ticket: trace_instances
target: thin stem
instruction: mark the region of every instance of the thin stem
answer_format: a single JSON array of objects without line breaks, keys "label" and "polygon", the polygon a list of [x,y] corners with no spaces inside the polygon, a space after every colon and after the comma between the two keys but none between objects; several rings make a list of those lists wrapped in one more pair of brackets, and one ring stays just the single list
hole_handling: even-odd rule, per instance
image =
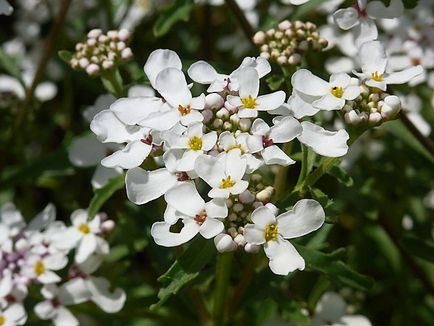
[{"label": "thin stem", "polygon": [[243,12],[235,0],[225,0],[226,5],[229,7],[238,20],[239,23],[244,33],[249,41],[254,45],[253,38],[255,31],[245,16]]},{"label": "thin stem", "polygon": [[[275,177],[274,187],[276,200],[278,200],[283,194],[286,188],[288,171],[289,166],[280,166],[278,171]],[[282,150],[287,154],[291,153],[292,142],[290,142],[284,144]]]},{"label": "thin stem", "polygon": [[28,108],[32,102],[35,90],[42,77],[44,73],[50,58],[54,49],[55,44],[56,40],[60,33],[64,24],[67,12],[71,2],[71,0],[63,0],[58,14],[55,19],[45,43],[44,50],[38,64],[35,75],[29,88],[27,89],[24,101],[23,102],[19,109],[18,115],[15,122],[15,130],[19,129],[23,121]]},{"label": "thin stem", "polygon": [[213,318],[213,326],[221,326],[225,324],[225,310],[229,285],[231,270],[232,263],[234,252],[229,252],[218,255],[217,259],[216,274],[216,282],[214,295]]},{"label": "thin stem", "polygon": [[413,134],[423,147],[427,149],[431,154],[432,155],[434,155],[434,142],[429,138],[424,136],[419,130],[412,122],[404,111],[400,111],[400,118],[401,120],[409,131]]},{"label": "thin stem", "polygon": [[308,171],[308,151],[307,147],[303,144],[301,144],[302,152],[301,170],[299,176],[296,186],[296,188],[300,186],[304,181],[306,178]]},{"label": "thin stem", "polygon": [[101,75],[101,80],[105,88],[116,97],[122,97],[125,95],[124,92],[122,77],[117,69],[115,70],[109,71]]}]

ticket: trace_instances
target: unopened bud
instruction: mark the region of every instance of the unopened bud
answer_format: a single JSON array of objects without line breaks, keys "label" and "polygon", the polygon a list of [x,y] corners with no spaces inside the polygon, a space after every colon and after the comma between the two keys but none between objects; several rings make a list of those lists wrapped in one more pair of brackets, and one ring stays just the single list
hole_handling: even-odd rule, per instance
[{"label": "unopened bud", "polygon": [[244,245],[244,250],[248,253],[254,254],[259,252],[259,251],[261,247],[259,245],[249,244],[251,243],[246,243],[245,247]]},{"label": "unopened bud", "polygon": [[208,109],[212,110],[221,108],[224,104],[224,100],[223,97],[216,93],[212,93],[205,96],[205,108]]},{"label": "unopened bud", "polygon": [[256,194],[256,199],[263,203],[268,202],[269,202],[274,192],[274,188],[270,186],[267,186],[267,187]]},{"label": "unopened bud", "polygon": [[252,123],[250,119],[240,119],[239,123],[239,127],[242,131],[246,132],[249,131]]},{"label": "unopened bud", "polygon": [[97,38],[102,34],[102,30],[100,29],[92,29],[92,30],[88,32],[87,37],[92,38]]},{"label": "unopened bud", "polygon": [[266,34],[262,31],[260,31],[256,33],[253,37],[253,42],[258,45],[262,44],[264,43],[266,38]]},{"label": "unopened bud", "polygon": [[401,102],[399,98],[399,97],[392,95],[385,97],[383,106],[381,108],[381,114],[384,118],[389,119],[393,119],[398,114],[401,109]]},{"label": "unopened bud", "polygon": [[255,196],[248,190],[245,190],[244,192],[239,195],[239,199],[241,203],[245,204],[249,204],[253,202],[255,200]]},{"label": "unopened bud", "polygon": [[89,64],[86,68],[86,73],[91,76],[97,75],[100,71],[100,67],[96,64],[92,63],[93,64]]},{"label": "unopened bud", "polygon": [[214,238],[214,243],[216,247],[217,251],[221,252],[221,253],[235,250],[237,247],[237,245],[233,240],[231,236],[227,234],[221,233]]},{"label": "unopened bud", "polygon": [[123,49],[121,53],[121,57],[125,60],[130,59],[133,55],[132,51],[129,47],[124,49]]}]

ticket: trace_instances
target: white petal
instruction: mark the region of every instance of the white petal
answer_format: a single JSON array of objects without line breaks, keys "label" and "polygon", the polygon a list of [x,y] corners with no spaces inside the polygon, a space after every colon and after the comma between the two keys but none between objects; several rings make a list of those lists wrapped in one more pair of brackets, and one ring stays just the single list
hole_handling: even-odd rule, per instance
[{"label": "white petal", "polygon": [[177,109],[179,105],[184,107],[190,104],[192,97],[191,93],[189,89],[183,72],[178,69],[174,68],[168,68],[158,73],[156,80],[156,87],[158,91],[169,104],[173,106]]},{"label": "white petal", "polygon": [[325,220],[325,213],[322,207],[317,201],[309,199],[302,199],[294,205],[293,209],[282,214],[277,217],[277,221],[279,232],[283,237],[288,239],[303,236],[320,228],[323,224]]},{"label": "white petal", "polygon": [[241,157],[241,155],[240,151],[235,149],[226,154],[226,168],[225,166],[226,174],[227,176],[231,176],[232,180],[236,180],[235,181],[239,180],[244,176],[246,168],[247,163],[245,159],[246,158]]},{"label": "white petal", "polygon": [[312,104],[300,97],[296,91],[294,91],[290,98],[288,100],[288,105],[290,110],[295,118],[300,119],[306,116],[312,116],[319,112],[319,109],[313,107]]},{"label": "white petal", "polygon": [[95,252],[97,245],[96,237],[94,234],[88,233],[90,234],[85,235],[80,242],[75,255],[75,260],[77,263],[81,263],[85,261],[89,256]]},{"label": "white petal", "polygon": [[205,101],[206,99],[205,94],[202,93],[201,95],[192,98],[190,104],[192,109],[199,110],[203,110],[205,106]]},{"label": "white petal", "polygon": [[364,73],[370,76],[372,73],[377,72],[380,74],[384,72],[387,64],[387,57],[383,45],[378,41],[371,41],[363,44],[360,48],[360,52],[361,68]]},{"label": "white petal", "polygon": [[202,150],[207,151],[211,150],[214,146],[216,144],[217,138],[217,133],[214,131],[211,132],[206,134],[202,137]]},{"label": "white petal", "polygon": [[55,315],[57,311],[56,310],[53,306],[52,302],[48,300],[45,300],[35,305],[34,310],[35,313],[40,319],[45,320],[52,319]]},{"label": "white petal", "polygon": [[345,325],[352,326],[372,326],[372,324],[369,320],[369,319],[364,316],[360,315],[345,315],[347,316],[343,316],[341,320]]},{"label": "white petal", "polygon": [[301,93],[311,96],[323,96],[328,92],[330,87],[328,83],[322,79],[312,74],[309,70],[305,69],[300,69],[293,74],[291,78],[291,82],[295,90]]},{"label": "white petal", "polygon": [[137,97],[133,98],[122,98],[113,103],[110,107],[110,110],[113,111],[119,120],[128,125],[134,125],[138,123],[152,114],[159,112],[162,108],[163,102],[160,98],[152,97]]},{"label": "white petal", "polygon": [[247,108],[243,108],[243,107],[239,109],[237,114],[239,118],[245,118],[249,119],[252,118],[256,118],[258,115],[258,111],[257,109]]},{"label": "white petal", "polygon": [[305,262],[293,245],[286,240],[284,240],[279,237],[275,240],[269,241],[264,245],[264,250],[267,256],[270,260],[269,262],[269,266],[273,273],[280,275],[287,275],[297,269],[304,270],[305,266]]},{"label": "white petal", "polygon": [[214,157],[207,155],[202,155],[196,159],[195,166],[195,170],[199,177],[202,179],[212,187],[218,187],[222,179],[225,178],[225,165],[221,161]]},{"label": "white petal", "polygon": [[329,93],[327,94],[321,98],[313,102],[312,104],[314,107],[319,109],[328,111],[333,110],[341,110],[345,104],[345,99],[336,97],[330,93]]},{"label": "white petal", "polygon": [[248,181],[242,180],[240,180],[236,182],[233,187],[229,188],[231,194],[237,195],[242,193],[243,192],[247,189],[249,185]]},{"label": "white petal", "polygon": [[64,307],[61,306],[56,309],[56,314],[53,318],[53,322],[55,326],[78,326],[79,322],[69,310]]},{"label": "white petal", "polygon": [[61,278],[55,273],[49,270],[45,270],[45,272],[37,277],[37,280],[43,284],[47,284],[56,283],[61,281]]},{"label": "white petal", "polygon": [[178,69],[182,69],[182,65],[181,61],[178,56],[174,51],[165,49],[159,49],[152,52],[149,56],[144,66],[144,71],[148,78],[154,88],[156,88],[156,79],[158,74],[163,70],[167,68],[172,67]]},{"label": "white petal", "polygon": [[341,9],[340,9],[336,11],[333,15],[333,17],[337,25],[342,29],[346,30],[350,29],[359,23],[359,15],[356,9],[352,7],[349,8]]},{"label": "white petal", "polygon": [[211,198],[225,198],[225,199],[229,198],[230,192],[231,194],[231,188],[221,189],[217,187],[216,188],[212,188],[208,193],[208,196]]},{"label": "white petal", "polygon": [[142,97],[153,97],[155,96],[155,92],[153,88],[146,85],[133,85],[135,86],[131,86],[128,90],[128,96],[129,98]]},{"label": "white petal", "polygon": [[239,107],[242,106],[242,102],[239,96],[228,95],[227,98],[227,102],[228,100],[229,104],[235,107]]},{"label": "white petal", "polygon": [[228,210],[225,201],[221,199],[212,199],[212,200],[206,203],[205,205],[205,209],[207,213],[207,215],[213,218],[224,218],[228,215]]},{"label": "white petal", "polygon": [[265,164],[270,165],[277,164],[283,166],[287,166],[296,162],[289,157],[276,145],[273,145],[268,147],[264,148],[261,154],[264,160]]},{"label": "white petal", "polygon": [[11,15],[14,10],[12,6],[6,0],[2,0],[1,2],[0,0],[0,15],[7,15],[7,16]]},{"label": "white petal", "polygon": [[195,123],[202,122],[204,118],[202,114],[198,111],[194,110],[191,110],[191,112],[181,117],[180,121],[182,125],[186,126],[190,126],[190,125]]},{"label": "white petal", "polygon": [[73,278],[62,285],[59,290],[58,298],[62,305],[68,305],[79,304],[87,301],[90,297],[91,293],[88,291],[85,280],[81,278]]},{"label": "white petal", "polygon": [[359,47],[363,44],[370,41],[375,40],[378,38],[378,31],[375,22],[368,18],[363,18],[360,20],[360,24],[356,27],[356,32],[357,37],[355,41],[357,47]]},{"label": "white petal", "polygon": [[260,111],[268,111],[273,110],[277,108],[283,104],[285,100],[285,92],[281,91],[278,91],[273,93],[259,96],[256,101],[257,105],[256,109]]},{"label": "white petal", "polygon": [[59,270],[66,266],[68,262],[68,261],[66,257],[63,253],[57,253],[55,254],[49,255],[43,258],[43,262],[46,268],[50,269],[51,270]]},{"label": "white petal", "polygon": [[109,168],[105,167],[100,164],[98,164],[96,169],[92,177],[91,182],[92,186],[96,189],[100,189],[101,188],[108,183],[108,181],[117,176],[123,173],[123,169],[119,168]]},{"label": "white petal", "polygon": [[212,218],[206,218],[205,222],[201,225],[199,233],[206,239],[210,239],[221,233],[224,229],[224,224],[220,221],[216,219]]},{"label": "white petal", "polygon": [[342,297],[338,294],[333,292],[325,292],[318,302],[315,309],[315,318],[313,322],[315,326],[323,326],[323,324],[327,322],[333,323],[339,323],[346,312],[347,306],[345,302]]},{"label": "white petal", "polygon": [[179,121],[181,117],[177,109],[173,108],[166,104],[166,107],[169,107],[170,109],[163,112],[154,114],[143,120],[138,123],[141,127],[142,126],[160,131],[165,131],[170,129],[176,125]]},{"label": "white petal", "polygon": [[136,140],[127,144],[124,149],[115,152],[101,161],[101,164],[106,167],[112,168],[119,167],[125,169],[129,169],[140,166],[148,156],[152,150],[152,146],[144,143],[140,140]]},{"label": "white petal", "polygon": [[273,211],[269,208],[265,206],[261,206],[261,207],[256,208],[253,212],[251,216],[251,220],[258,226],[263,229],[265,229],[266,225],[276,223],[276,217]]},{"label": "white petal", "polygon": [[258,73],[255,69],[250,67],[242,68],[237,76],[239,86],[239,94],[240,98],[246,98],[249,96],[256,98],[259,92],[259,78]]},{"label": "white petal", "polygon": [[399,17],[403,14],[404,10],[404,6],[402,0],[391,0],[390,5],[386,8],[384,4],[380,1],[372,1],[368,3],[366,10],[368,15],[373,18],[380,18],[391,19]]},{"label": "white petal", "polygon": [[106,156],[106,152],[107,148],[94,136],[86,136],[74,138],[72,143],[68,151],[69,160],[76,166],[83,167],[87,167],[96,165]]},{"label": "white petal", "polygon": [[44,210],[37,215],[29,224],[26,228],[26,231],[32,231],[41,230],[50,224],[55,221],[56,215],[56,209],[54,205],[52,204],[48,204],[44,209]]},{"label": "white petal", "polygon": [[342,97],[347,100],[352,100],[359,96],[360,94],[360,87],[355,85],[354,86],[350,86],[345,89]]},{"label": "white petal", "polygon": [[183,220],[184,225],[180,232],[178,233],[171,232],[170,229],[171,225],[167,223],[163,222],[157,222],[153,224],[151,230],[151,234],[157,244],[161,246],[168,247],[173,247],[178,246],[187,242],[191,240],[199,231],[200,226],[192,219]]},{"label": "white petal", "polygon": [[252,124],[250,131],[253,135],[258,135],[263,136],[268,134],[270,130],[270,128],[268,124],[263,120],[260,118],[257,119],[256,118]]},{"label": "white petal", "polygon": [[127,171],[125,182],[126,182],[126,190],[128,199],[134,203],[140,205],[147,203],[161,196],[178,183],[176,175],[170,172],[165,168],[158,169],[153,171],[146,171],[139,167]]},{"label": "white petal", "polygon": [[193,171],[195,166],[195,162],[198,157],[203,153],[201,150],[197,151],[192,150],[188,150],[186,151],[185,151],[177,167],[178,172],[179,171],[184,171],[186,172]]},{"label": "white petal", "polygon": [[405,83],[409,81],[413,78],[423,73],[424,71],[423,67],[419,65],[420,66],[414,66],[399,72],[395,72],[391,73],[387,76],[384,79],[387,84],[401,84]]},{"label": "white petal", "polygon": [[298,137],[299,141],[310,147],[317,153],[324,156],[331,157],[339,157],[345,155],[348,150],[347,140],[348,142],[349,137],[348,133],[343,129],[336,132],[328,131],[321,127],[310,122],[305,121],[301,123],[303,130],[302,134]]},{"label": "white petal", "polygon": [[174,187],[168,191],[165,195],[165,199],[168,204],[173,207],[178,211],[188,216],[193,217],[197,214],[201,212],[205,207],[205,203],[199,194],[193,182],[185,182]]},{"label": "white petal", "polygon": [[191,79],[196,82],[202,84],[210,84],[215,80],[218,78],[218,74],[214,68],[211,65],[204,61],[200,61],[193,63],[190,67],[187,72]]},{"label": "white petal", "polygon": [[250,152],[252,153],[256,153],[262,150],[263,148],[263,141],[262,136],[258,135],[250,135],[247,139],[247,144]]},{"label": "white petal", "polygon": [[339,74],[334,74],[330,76],[330,86],[333,87],[340,87],[345,88],[349,85],[351,81],[351,77],[348,74],[344,73],[337,73]]},{"label": "white petal", "polygon": [[244,237],[247,242],[252,244],[259,245],[264,244],[265,242],[265,230],[255,224],[246,224],[244,228]]},{"label": "white petal", "polygon": [[271,140],[275,143],[285,143],[290,141],[300,135],[303,129],[300,124],[295,118],[291,117],[285,117],[279,120],[273,120],[275,123],[273,127],[271,127],[269,136]]},{"label": "white petal", "polygon": [[87,282],[88,288],[92,295],[90,299],[104,311],[110,313],[114,313],[120,311],[124,305],[126,299],[126,295],[124,291],[120,288],[116,288],[113,292],[110,292],[110,284],[107,279],[101,277],[97,277],[91,276]]}]

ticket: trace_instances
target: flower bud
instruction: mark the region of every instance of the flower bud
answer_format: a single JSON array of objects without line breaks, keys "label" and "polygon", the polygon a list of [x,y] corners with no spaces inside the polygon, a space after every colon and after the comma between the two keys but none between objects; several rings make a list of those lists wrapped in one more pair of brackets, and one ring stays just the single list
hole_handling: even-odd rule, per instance
[{"label": "flower bud", "polygon": [[222,96],[216,93],[212,93],[205,96],[205,108],[210,110],[222,108],[224,104],[224,100]]},{"label": "flower bud", "polygon": [[246,243],[246,241],[243,235],[242,234],[238,234],[234,239],[234,241],[237,245],[242,246],[244,246]]},{"label": "flower bud", "polygon": [[89,60],[86,58],[82,58],[78,60],[79,65],[82,69],[86,69],[86,68],[89,64]]},{"label": "flower bud", "polygon": [[244,192],[239,195],[239,199],[241,203],[245,204],[249,204],[253,202],[255,198],[255,197],[249,190],[245,190]]},{"label": "flower bud", "polygon": [[222,233],[217,235],[214,239],[214,243],[216,247],[217,251],[222,252],[220,253],[232,251],[236,249],[237,245],[233,240],[231,236],[227,234]]},{"label": "flower bud", "polygon": [[356,112],[357,111],[352,110],[346,113],[345,112],[344,118],[346,122],[346,123],[354,125],[360,124],[361,120],[359,116]]},{"label": "flower bud", "polygon": [[382,118],[381,114],[377,112],[373,113],[370,113],[369,116],[368,120],[369,124],[374,125],[376,125],[381,122]]},{"label": "flower bud", "polygon": [[266,34],[262,31],[260,31],[256,33],[253,37],[253,42],[258,45],[262,44],[264,43],[266,38]]},{"label": "flower bud", "polygon": [[249,131],[252,123],[250,119],[246,119],[242,118],[244,119],[240,119],[239,123],[239,127],[242,131],[246,132]]},{"label": "flower bud", "polygon": [[260,248],[260,246],[258,245],[247,243],[246,244],[244,247],[244,250],[248,253],[254,254],[259,252]]},{"label": "flower bud", "polygon": [[111,232],[114,228],[115,226],[115,222],[112,220],[105,220],[101,225],[101,230],[103,233],[107,233]]},{"label": "flower bud", "polygon": [[278,28],[282,30],[286,30],[290,28],[291,28],[292,23],[287,20],[285,20],[283,21],[278,24]]},{"label": "flower bud", "polygon": [[100,71],[100,67],[96,64],[92,63],[87,66],[85,70],[88,75],[93,76],[97,75]]},{"label": "flower bud", "polygon": [[102,34],[102,30],[100,29],[92,29],[92,30],[88,32],[87,37],[90,38],[97,38]]},{"label": "flower bud", "polygon": [[242,203],[236,203],[235,205],[234,203],[233,210],[236,213],[238,213],[244,210],[244,207]]},{"label": "flower bud", "polygon": [[213,127],[217,129],[221,128],[223,125],[223,120],[219,119],[215,119],[213,122]]},{"label": "flower bud", "polygon": [[210,122],[213,117],[213,112],[211,110],[207,109],[206,109],[201,112],[203,117],[204,117],[203,122],[203,123],[207,124],[206,123]]},{"label": "flower bud", "polygon": [[229,111],[225,108],[221,108],[221,109],[217,111],[216,116],[216,117],[221,119],[223,120],[227,120],[229,117]]},{"label": "flower bud", "polygon": [[133,55],[133,54],[130,48],[129,47],[124,49],[123,49],[121,53],[121,57],[125,60],[126,60],[132,57]]},{"label": "flower bud", "polygon": [[223,123],[223,129],[228,131],[232,129],[233,126],[232,125],[229,121],[227,121]]},{"label": "flower bud", "polygon": [[106,60],[104,61],[103,61],[102,65],[105,70],[107,70],[113,67],[114,63],[112,62],[114,61]]},{"label": "flower bud", "polygon": [[394,119],[401,109],[401,102],[399,98],[399,97],[392,95],[385,97],[383,106],[381,108],[381,114],[384,118],[389,119]]},{"label": "flower bud", "polygon": [[256,194],[256,199],[263,203],[268,202],[269,202],[274,192],[274,188],[270,186],[267,186],[267,187]]},{"label": "flower bud", "polygon": [[240,120],[240,119],[237,114],[232,114],[229,119],[232,124],[237,125],[239,124]]}]

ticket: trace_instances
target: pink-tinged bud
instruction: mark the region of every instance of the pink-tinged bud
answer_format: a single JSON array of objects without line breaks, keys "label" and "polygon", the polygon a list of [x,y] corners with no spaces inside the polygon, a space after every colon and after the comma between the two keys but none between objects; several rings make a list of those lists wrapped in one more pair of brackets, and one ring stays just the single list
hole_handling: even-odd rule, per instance
[{"label": "pink-tinged bud", "polygon": [[286,56],[279,56],[277,59],[277,63],[281,65],[283,65],[287,64],[288,60]]},{"label": "pink-tinged bud", "polygon": [[98,42],[104,43],[110,40],[109,39],[106,35],[100,35],[98,38]]},{"label": "pink-tinged bud", "polygon": [[111,232],[114,228],[115,226],[115,222],[112,220],[105,220],[101,225],[101,230],[103,233],[107,233]]},{"label": "pink-tinged bud", "polygon": [[87,45],[92,47],[96,45],[97,41],[96,39],[92,38],[91,38],[86,41]]},{"label": "pink-tinged bud", "polygon": [[262,246],[252,244],[250,243],[246,243],[245,247],[244,245],[244,250],[248,253],[255,254],[259,252],[261,247]]},{"label": "pink-tinged bud", "polygon": [[213,117],[213,112],[211,110],[207,109],[206,109],[201,112],[203,117],[204,117],[203,123],[205,123],[205,124],[209,122],[210,122]]},{"label": "pink-tinged bud", "polygon": [[254,203],[252,202],[255,200],[255,196],[248,190],[245,190],[244,192],[239,195],[239,199],[241,203],[246,204]]},{"label": "pink-tinged bud", "polygon": [[86,68],[86,73],[91,76],[95,76],[96,75],[100,72],[100,67],[97,65],[93,63],[91,64],[89,64]]},{"label": "pink-tinged bud", "polygon": [[369,124],[374,125],[376,125],[381,122],[382,118],[381,114],[377,112],[373,113],[370,113],[369,116],[368,120]]},{"label": "pink-tinged bud", "polygon": [[237,111],[237,107],[232,105],[227,101],[225,102],[224,103],[224,107],[230,112],[235,112]]},{"label": "pink-tinged bud", "polygon": [[225,108],[221,108],[221,109],[217,111],[216,116],[218,118],[225,120],[229,118],[229,111]]},{"label": "pink-tinged bud", "polygon": [[272,37],[273,37],[275,33],[275,29],[271,29],[267,31],[266,34],[267,36]]},{"label": "pink-tinged bud", "polygon": [[129,47],[124,49],[123,49],[121,53],[121,57],[125,60],[126,60],[130,59],[133,55],[132,51]]},{"label": "pink-tinged bud", "polygon": [[114,64],[113,61],[108,60],[104,60],[106,61],[103,61],[102,65],[105,70],[111,69],[112,68]]},{"label": "pink-tinged bud", "polygon": [[126,48],[126,46],[125,42],[121,41],[122,42],[118,42],[116,45],[117,50],[121,51]]},{"label": "pink-tinged bud", "polygon": [[129,40],[131,36],[131,35],[130,31],[129,31],[125,29],[121,29],[118,33],[118,37],[120,40],[125,42]]},{"label": "pink-tinged bud", "polygon": [[88,32],[87,37],[90,38],[97,38],[102,34],[102,30],[100,29],[92,29],[92,30]]},{"label": "pink-tinged bud", "polygon": [[270,58],[270,54],[266,52],[261,52],[260,55],[261,57],[266,59],[269,60]]},{"label": "pink-tinged bud", "polygon": [[286,30],[290,28],[291,28],[292,24],[287,20],[286,20],[282,21],[282,22],[278,24],[278,28],[281,30]]},{"label": "pink-tinged bud", "polygon": [[240,119],[239,123],[239,127],[242,131],[246,132],[249,131],[252,123],[250,119]]},{"label": "pink-tinged bud", "polygon": [[115,40],[118,38],[118,32],[115,30],[110,30],[112,31],[108,31],[107,34],[107,35],[110,39]]},{"label": "pink-tinged bud", "polygon": [[78,62],[80,66],[82,69],[86,69],[86,68],[89,64],[89,60],[86,58],[80,58]]},{"label": "pink-tinged bud", "polygon": [[301,55],[297,53],[295,53],[288,58],[288,63],[292,65],[296,65],[296,64],[300,63],[301,59]]},{"label": "pink-tinged bud", "polygon": [[224,101],[223,97],[216,93],[212,93],[205,96],[205,108],[210,110],[219,109],[224,106]]},{"label": "pink-tinged bud", "polygon": [[258,45],[262,44],[264,43],[266,38],[266,34],[262,31],[260,31],[256,33],[253,37],[253,42]]}]

